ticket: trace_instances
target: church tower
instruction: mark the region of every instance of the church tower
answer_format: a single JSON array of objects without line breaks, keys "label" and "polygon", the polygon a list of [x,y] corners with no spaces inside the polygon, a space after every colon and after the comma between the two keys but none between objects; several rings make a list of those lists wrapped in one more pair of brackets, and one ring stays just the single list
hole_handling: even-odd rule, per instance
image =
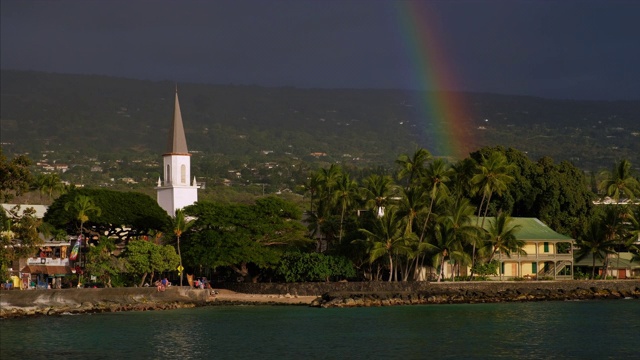
[{"label": "church tower", "polygon": [[176,88],[174,113],[172,125],[170,128],[167,148],[163,156],[163,179],[158,178],[157,193],[157,201],[160,206],[167,211],[170,216],[175,216],[175,211],[196,202],[198,197],[196,178],[191,179],[190,166],[190,159],[191,155],[188,151],[181,113],[178,98],[177,88]]}]

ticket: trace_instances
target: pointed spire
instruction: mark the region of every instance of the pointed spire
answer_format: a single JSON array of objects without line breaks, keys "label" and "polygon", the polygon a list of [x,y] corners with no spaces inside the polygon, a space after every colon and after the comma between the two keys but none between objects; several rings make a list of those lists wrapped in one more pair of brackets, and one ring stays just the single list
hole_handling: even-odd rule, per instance
[{"label": "pointed spire", "polygon": [[168,142],[167,153],[172,154],[176,154],[189,155],[188,151],[181,113],[179,104],[177,88],[177,83],[176,85],[176,89],[174,111],[174,116],[171,128],[170,129]]},{"label": "pointed spire", "polygon": [[197,185],[196,177],[194,175],[192,186],[196,187]]},{"label": "pointed spire", "polygon": [[157,186],[160,187],[162,186],[161,180],[159,176],[158,179]]}]

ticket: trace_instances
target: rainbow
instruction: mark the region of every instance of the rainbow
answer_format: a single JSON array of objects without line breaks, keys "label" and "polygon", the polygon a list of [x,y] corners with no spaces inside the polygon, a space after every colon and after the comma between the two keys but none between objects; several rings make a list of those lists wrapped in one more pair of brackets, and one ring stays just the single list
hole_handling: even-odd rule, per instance
[{"label": "rainbow", "polygon": [[466,102],[460,92],[451,92],[459,86],[450,62],[447,57],[446,49],[439,40],[443,38],[439,32],[439,26],[436,18],[431,10],[427,1],[398,1],[396,7],[397,18],[402,28],[402,36],[411,63],[410,82],[409,86],[414,89],[423,90],[417,103],[419,115],[423,122],[420,126],[424,131],[422,135],[427,145],[423,147],[431,151],[434,156],[440,156],[458,159],[468,156],[469,151],[473,151],[473,131],[470,117],[467,111]]}]

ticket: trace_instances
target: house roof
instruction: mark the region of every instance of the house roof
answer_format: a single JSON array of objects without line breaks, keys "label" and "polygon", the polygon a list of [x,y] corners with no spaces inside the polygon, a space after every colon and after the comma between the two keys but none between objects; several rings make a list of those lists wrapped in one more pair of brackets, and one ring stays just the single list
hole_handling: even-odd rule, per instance
[{"label": "house roof", "polygon": [[174,114],[172,124],[170,128],[168,142],[167,150],[167,154],[180,155],[189,155],[187,145],[179,103],[177,89],[176,87]]},{"label": "house roof", "polygon": [[20,206],[19,216],[23,216],[22,215],[25,209],[30,208],[34,208],[35,212],[35,217],[40,219],[43,218],[49,206],[45,205],[20,204],[0,204],[0,205],[7,213],[16,206]]},{"label": "house roof", "polygon": [[[628,252],[622,252],[615,255],[609,256],[609,268],[616,269],[633,269],[640,268],[640,262],[632,261],[633,254]],[[589,255],[579,261],[575,262],[574,266],[586,266],[591,267],[593,264],[593,257]],[[596,267],[603,266],[603,261],[596,258],[595,263]]]},{"label": "house roof", "polygon": [[[545,224],[536,218],[516,217],[511,217],[512,221],[510,223],[511,226],[520,225],[520,229],[515,234],[517,239],[527,241],[541,240],[544,241],[572,241],[572,238],[556,232],[550,228]],[[495,217],[487,217],[484,223],[484,228],[488,230],[491,225],[491,223],[495,221]]]},{"label": "house roof", "polygon": [[68,266],[60,266],[38,265],[27,265],[20,271],[24,273],[37,274],[60,275],[72,274],[72,269]]}]

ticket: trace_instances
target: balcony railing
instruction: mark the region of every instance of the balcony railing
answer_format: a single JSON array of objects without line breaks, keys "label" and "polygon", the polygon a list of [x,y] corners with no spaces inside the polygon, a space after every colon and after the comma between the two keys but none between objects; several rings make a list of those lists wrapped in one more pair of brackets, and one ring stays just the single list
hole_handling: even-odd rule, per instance
[{"label": "balcony railing", "polygon": [[494,259],[499,259],[503,261],[514,260],[573,260],[573,254],[568,253],[566,254],[544,253],[538,254],[530,254],[524,255],[516,254],[512,253],[510,257],[503,253],[501,256],[498,254],[494,255]]}]

